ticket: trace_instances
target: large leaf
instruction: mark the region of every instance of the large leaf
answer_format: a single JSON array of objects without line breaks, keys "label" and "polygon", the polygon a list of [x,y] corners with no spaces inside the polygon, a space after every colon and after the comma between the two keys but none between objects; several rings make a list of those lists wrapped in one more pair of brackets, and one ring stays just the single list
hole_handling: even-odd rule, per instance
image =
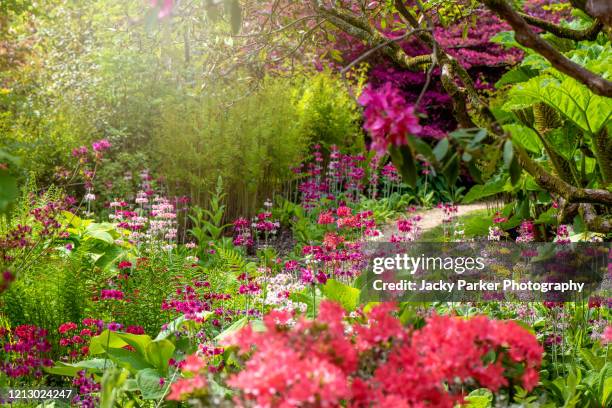
[{"label": "large leaf", "polygon": [[539,72],[527,66],[519,66],[512,69],[507,72],[496,82],[495,87],[499,88],[505,85],[513,84],[526,81],[538,74]]},{"label": "large leaf", "polygon": [[506,179],[499,179],[499,180],[488,183],[484,185],[477,185],[473,186],[470,190],[465,196],[462,201],[464,203],[470,203],[477,200],[507,191],[510,191],[512,188],[510,184],[508,184]]},{"label": "large leaf", "polygon": [[136,375],[136,380],[139,388],[142,394],[143,399],[147,400],[154,399],[161,399],[167,391],[168,384],[164,385],[160,385],[160,379],[162,378],[157,370],[153,369],[145,369],[140,371]]},{"label": "large leaf", "polygon": [[543,146],[540,140],[535,131],[525,126],[518,124],[514,123],[503,126],[504,130],[510,133],[512,138],[513,142],[529,151],[540,154]]},{"label": "large leaf", "polygon": [[443,166],[441,171],[450,185],[454,185],[458,179],[460,168],[460,161],[457,153],[455,151],[448,160]]},{"label": "large leaf", "polygon": [[112,360],[116,365],[127,369],[133,374],[137,373],[140,370],[148,368],[154,368],[150,363],[146,361],[145,357],[141,355],[136,352],[121,348],[114,348],[108,350],[106,354],[110,360]]},{"label": "large leaf", "polygon": [[117,261],[125,255],[126,251],[120,247],[115,245],[109,246],[104,253],[95,261],[95,265],[104,270],[109,268],[114,265]]},{"label": "large leaf", "polygon": [[504,166],[505,168],[509,168],[511,163],[514,156],[513,155],[514,152],[512,142],[511,140],[507,140],[504,142],[503,149],[503,156]]},{"label": "large leaf", "polygon": [[355,310],[359,304],[360,290],[344,284],[334,279],[329,279],[322,288],[323,294],[330,300],[338,302],[342,305],[344,309],[350,312]]},{"label": "large leaf", "polygon": [[241,329],[249,324],[249,321],[246,316],[239,319],[234,322],[222,332],[215,337],[215,341],[221,342]]},{"label": "large leaf", "polygon": [[55,366],[43,369],[51,374],[74,377],[80,371],[85,370],[96,373],[102,373],[106,369],[114,366],[114,362],[99,358],[95,358],[93,359],[80,361],[76,363],[71,363],[57,362]]},{"label": "large leaf", "polygon": [[578,146],[579,139],[576,134],[576,130],[574,127],[564,126],[564,127],[552,130],[546,134],[546,141],[553,147],[555,151],[567,160],[572,161],[574,160],[574,154]]},{"label": "large leaf", "polygon": [[515,85],[509,94],[509,100],[504,104],[503,109],[512,110],[525,108],[537,102],[544,102],[558,110],[561,114],[585,131],[592,134],[598,134],[607,123],[612,115],[612,99],[593,94],[588,88],[572,78],[563,75],[561,80],[546,74],[533,78],[526,82]]},{"label": "large leaf", "polygon": [[152,364],[155,367],[162,373],[166,373],[168,366],[168,362],[172,357],[174,353],[175,347],[173,343],[166,339],[163,340],[150,342],[146,347],[146,360]]}]

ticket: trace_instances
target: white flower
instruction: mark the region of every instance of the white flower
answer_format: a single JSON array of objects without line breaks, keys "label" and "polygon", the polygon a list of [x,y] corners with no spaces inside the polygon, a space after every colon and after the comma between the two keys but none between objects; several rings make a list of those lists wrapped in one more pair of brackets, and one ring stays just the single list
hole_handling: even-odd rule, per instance
[{"label": "white flower", "polygon": [[495,226],[491,226],[490,225],[489,230],[488,240],[493,241],[500,241],[500,238],[503,232],[502,231],[499,227]]}]

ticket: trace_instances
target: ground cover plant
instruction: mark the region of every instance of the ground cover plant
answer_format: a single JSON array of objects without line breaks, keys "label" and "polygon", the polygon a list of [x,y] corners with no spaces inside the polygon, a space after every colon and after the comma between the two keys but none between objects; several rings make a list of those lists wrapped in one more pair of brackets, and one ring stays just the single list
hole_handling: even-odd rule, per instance
[{"label": "ground cover plant", "polygon": [[[499,0],[331,1],[118,1],[11,0],[0,3],[0,398],[4,404],[27,406],[146,407],[585,407],[612,407],[612,333],[610,285],[612,278],[612,157],[611,12],[606,1]],[[586,298],[521,302],[489,301],[372,302],[365,299],[363,288],[372,244],[479,243],[487,252],[511,243],[545,243],[554,252],[578,242],[606,249],[607,261],[598,271],[602,289]],[[13,401],[7,390],[44,388],[74,389],[68,398]],[[523,263],[495,271],[510,277]]]}]

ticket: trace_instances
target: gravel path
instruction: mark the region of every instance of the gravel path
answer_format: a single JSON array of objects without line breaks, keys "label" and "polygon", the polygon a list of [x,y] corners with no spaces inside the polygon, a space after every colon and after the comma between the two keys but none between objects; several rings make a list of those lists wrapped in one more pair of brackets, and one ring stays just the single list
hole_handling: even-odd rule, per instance
[{"label": "gravel path", "polygon": [[[419,210],[415,214],[421,215],[422,219],[418,224],[423,232],[430,230],[442,224],[443,216],[443,209],[437,208],[431,208],[433,209]],[[458,205],[458,210],[455,216],[459,217],[475,211],[486,209],[488,208],[486,203],[471,203],[473,204]],[[386,241],[392,236],[390,235],[398,233],[397,226],[397,220],[394,220],[384,225],[382,231]]]}]

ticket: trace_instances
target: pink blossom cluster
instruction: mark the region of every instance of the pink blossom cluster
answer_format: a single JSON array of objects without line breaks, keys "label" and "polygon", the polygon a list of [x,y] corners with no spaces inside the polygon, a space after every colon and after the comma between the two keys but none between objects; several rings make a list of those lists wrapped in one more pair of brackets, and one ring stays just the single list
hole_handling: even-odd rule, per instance
[{"label": "pink blossom cluster", "polygon": [[516,239],[516,242],[520,242],[524,243],[533,242],[535,239],[535,227],[533,221],[527,220],[523,220],[520,225],[519,230],[519,235]]},{"label": "pink blossom cluster", "polygon": [[408,143],[408,134],[418,134],[422,129],[420,125],[413,106],[408,105],[398,89],[394,87],[391,83],[387,82],[382,86],[375,90],[371,85],[365,88],[358,101],[365,107],[364,114],[364,127],[370,134],[372,138],[371,149],[376,151],[380,154],[385,154],[390,146],[402,146]]},{"label": "pink blossom cluster", "polygon": [[107,139],[102,139],[92,143],[92,147],[93,151],[97,152],[101,152],[110,149],[112,145],[111,144]]},{"label": "pink blossom cluster", "polygon": [[239,246],[249,247],[255,244],[253,240],[249,222],[246,218],[240,217],[233,222],[233,227],[235,234],[233,241],[234,245]]},{"label": "pink blossom cluster", "polygon": [[114,289],[102,289],[100,293],[100,299],[103,300],[125,300],[125,295],[123,291]]},{"label": "pink blossom cluster", "polygon": [[387,163],[382,169],[381,173],[383,177],[383,181],[384,180],[389,183],[396,183],[400,181],[400,177],[396,168],[392,163]]},{"label": "pink blossom cluster", "polygon": [[391,242],[400,242],[415,241],[419,237],[421,230],[419,223],[423,218],[419,215],[414,215],[406,218],[402,218],[397,221],[397,227],[399,232],[403,233],[403,235],[393,235],[391,238]]},{"label": "pink blossom cluster", "polygon": [[533,335],[514,322],[495,321],[483,316],[469,319],[435,315],[427,319],[425,327],[417,330],[404,327],[394,315],[395,305],[387,303],[376,307],[363,319],[349,325],[341,305],[326,301],[321,303],[318,320],[299,319],[289,326],[293,316],[288,312],[274,311],[264,317],[266,332],[256,331],[249,326],[242,329],[229,340],[229,345],[234,345],[249,356],[244,369],[230,378],[227,383],[241,392],[234,402],[239,406],[268,406],[307,405],[316,402],[317,406],[380,407],[408,407],[421,406],[452,407],[461,402],[470,388],[487,387],[494,392],[509,385],[511,380],[530,390],[537,384],[542,348]]},{"label": "pink blossom cluster", "polygon": [[0,372],[10,378],[19,378],[30,377],[41,378],[43,367],[49,367],[53,365],[53,361],[47,357],[51,350],[51,345],[47,339],[48,331],[33,325],[20,325],[13,329],[9,328],[0,327]]},{"label": "pink blossom cluster", "polygon": [[63,360],[66,361],[74,361],[80,358],[87,356],[89,352],[88,344],[91,337],[99,335],[102,331],[104,324],[101,320],[87,318],[82,321],[81,329],[79,329],[79,325],[73,322],[68,322],[64,323],[58,327],[58,332],[60,335],[59,346],[65,348]]},{"label": "pink blossom cluster", "polygon": [[101,385],[95,381],[93,374],[87,374],[87,370],[80,370],[73,380],[72,385],[77,388],[78,394],[70,401],[73,405],[85,408],[94,408],[99,406],[99,399],[98,394],[101,389]]}]

